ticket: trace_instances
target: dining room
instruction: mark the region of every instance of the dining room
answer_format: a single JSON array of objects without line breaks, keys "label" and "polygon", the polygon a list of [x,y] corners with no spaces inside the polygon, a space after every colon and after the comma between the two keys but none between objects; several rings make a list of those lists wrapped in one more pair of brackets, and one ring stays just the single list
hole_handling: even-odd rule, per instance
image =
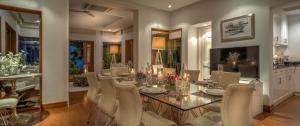
[{"label": "dining room", "polygon": [[300,5],[300,0],[283,1],[279,0],[224,0],[220,1],[208,0],[151,0],[24,0],[1,0],[0,6],[0,125],[9,126],[295,126],[299,125],[300,112],[297,108],[300,102],[299,92],[295,89],[300,86],[297,80],[297,68],[299,63],[295,61],[291,62],[283,58],[274,57],[274,52],[278,54],[278,43],[281,43],[280,47],[287,47],[289,40],[296,41],[289,38],[286,27],[292,29],[296,26],[297,21],[284,21],[292,18],[290,12],[294,16]]}]

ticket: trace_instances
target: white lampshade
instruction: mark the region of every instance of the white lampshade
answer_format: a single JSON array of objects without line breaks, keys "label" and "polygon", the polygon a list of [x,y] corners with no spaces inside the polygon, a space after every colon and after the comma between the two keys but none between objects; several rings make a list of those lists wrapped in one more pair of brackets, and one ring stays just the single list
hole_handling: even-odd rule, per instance
[{"label": "white lampshade", "polygon": [[119,51],[119,47],[115,45],[111,45],[113,46],[110,46],[110,53],[113,54],[117,54]]},{"label": "white lampshade", "polygon": [[153,37],[152,44],[152,49],[163,50],[165,50],[166,46],[166,39],[163,37]]}]

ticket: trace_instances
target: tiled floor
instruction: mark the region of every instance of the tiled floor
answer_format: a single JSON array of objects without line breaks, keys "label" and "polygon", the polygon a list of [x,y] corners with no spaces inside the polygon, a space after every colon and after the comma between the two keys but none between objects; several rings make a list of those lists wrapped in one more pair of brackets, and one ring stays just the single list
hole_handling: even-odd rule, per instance
[{"label": "tiled floor", "polygon": [[[65,107],[49,109],[48,111],[50,112],[50,116],[40,123],[39,123],[33,126],[87,126],[87,115],[88,115],[87,111],[86,100],[83,93],[75,94],[70,94],[71,100],[70,108]],[[255,126],[300,126],[300,96],[294,96],[282,104],[272,113],[266,113],[262,114],[254,120]]]}]

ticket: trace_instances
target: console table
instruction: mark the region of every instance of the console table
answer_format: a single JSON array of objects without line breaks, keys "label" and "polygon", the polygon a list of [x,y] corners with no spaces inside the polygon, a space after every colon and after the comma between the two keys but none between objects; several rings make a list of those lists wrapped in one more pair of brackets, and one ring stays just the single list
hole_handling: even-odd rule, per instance
[{"label": "console table", "polygon": [[23,73],[21,74],[14,75],[4,76],[0,76],[0,82],[7,82],[11,83],[12,87],[11,89],[12,95],[12,97],[16,97],[17,99],[18,95],[16,92],[16,82],[18,79],[33,78],[42,76],[42,74],[40,73]]}]

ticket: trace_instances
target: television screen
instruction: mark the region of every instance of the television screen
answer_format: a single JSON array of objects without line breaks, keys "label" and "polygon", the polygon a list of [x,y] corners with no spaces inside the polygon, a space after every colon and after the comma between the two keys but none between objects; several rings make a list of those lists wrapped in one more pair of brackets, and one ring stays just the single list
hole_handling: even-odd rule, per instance
[{"label": "television screen", "polygon": [[257,78],[259,78],[259,46],[250,46],[246,47],[242,47],[224,48],[215,48],[210,50],[210,70],[212,71],[216,71],[218,70],[218,66],[223,66],[223,71],[228,72],[240,72],[242,77]]}]

